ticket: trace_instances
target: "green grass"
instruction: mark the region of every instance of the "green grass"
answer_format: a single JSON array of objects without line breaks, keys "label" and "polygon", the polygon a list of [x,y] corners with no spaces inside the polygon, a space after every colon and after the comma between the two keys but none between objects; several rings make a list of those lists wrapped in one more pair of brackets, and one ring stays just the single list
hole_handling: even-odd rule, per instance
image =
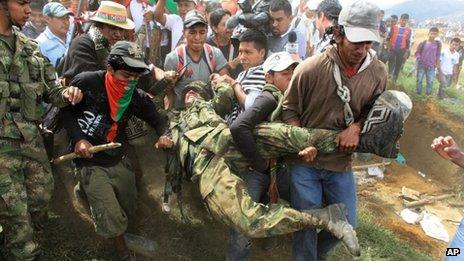
[{"label": "green grass", "polygon": [[[399,261],[403,260],[407,261],[412,260],[416,261],[427,260],[433,260],[433,258],[423,253],[421,253],[415,250],[405,241],[396,238],[394,233],[384,228],[376,222],[374,216],[368,213],[368,210],[360,208],[358,220],[359,222],[357,232],[361,247],[361,256],[355,260],[390,260]],[[340,243],[335,249],[329,259],[330,260],[353,260],[347,249],[343,246]]]},{"label": "green grass", "polygon": [[[419,95],[416,92],[416,74],[413,70],[414,64],[414,59],[410,58],[406,63],[403,69],[397,82],[399,89],[406,92],[411,97],[413,101],[421,101],[430,100],[437,103],[442,108],[446,111],[457,116],[462,117],[464,116],[464,90],[457,90],[455,85],[450,86],[446,91],[447,99],[442,100],[437,98],[437,94],[439,86],[439,83],[436,77],[433,84],[432,95],[428,96],[424,95],[425,94]],[[464,72],[462,72],[458,81],[458,85],[464,85]],[[425,93],[425,79],[424,77],[423,88],[422,92]]]}]

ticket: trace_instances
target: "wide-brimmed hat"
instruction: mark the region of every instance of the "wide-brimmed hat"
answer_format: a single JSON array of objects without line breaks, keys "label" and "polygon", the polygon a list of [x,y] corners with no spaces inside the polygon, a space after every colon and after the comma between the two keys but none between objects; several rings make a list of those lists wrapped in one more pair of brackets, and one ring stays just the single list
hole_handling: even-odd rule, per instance
[{"label": "wide-brimmed hat", "polygon": [[126,9],[123,5],[110,1],[102,1],[100,6],[94,15],[90,19],[90,20],[110,25],[124,29],[131,30],[135,28],[134,22],[127,17],[127,13]]},{"label": "wide-brimmed hat", "polygon": [[357,1],[352,4],[341,10],[338,20],[338,24],[344,27],[345,34],[348,40],[353,43],[371,41],[380,42],[378,14],[380,10],[376,4],[367,1],[361,0],[362,1]]},{"label": "wide-brimmed hat", "polygon": [[123,59],[124,63],[130,67],[149,70],[149,67],[145,62],[143,58],[144,54],[140,46],[133,42],[125,41],[119,41],[115,43],[110,52],[110,55],[119,55]]}]

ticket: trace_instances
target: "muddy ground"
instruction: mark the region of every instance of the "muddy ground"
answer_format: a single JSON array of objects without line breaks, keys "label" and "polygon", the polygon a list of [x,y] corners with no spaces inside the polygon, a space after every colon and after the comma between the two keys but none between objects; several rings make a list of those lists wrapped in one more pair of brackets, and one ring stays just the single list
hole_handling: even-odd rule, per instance
[{"label": "muddy ground", "polygon": [[[458,168],[436,156],[430,149],[430,144],[433,138],[440,135],[452,135],[458,138],[459,144],[464,144],[464,126],[460,120],[440,110],[433,102],[415,102],[415,107],[406,125],[405,134],[401,141],[401,150],[407,160],[407,165],[392,164],[387,167],[385,178],[375,184],[359,186],[358,195],[360,204],[378,217],[377,221],[392,231],[400,238],[408,241],[416,248],[437,258],[443,255],[446,243],[427,237],[419,226],[409,225],[402,221],[397,214],[402,209],[401,202],[397,196],[403,185],[424,193],[434,194],[438,193],[459,192],[464,180],[464,176]],[[183,204],[186,220],[182,219],[174,197],[171,203],[171,211],[168,215],[161,211],[161,199],[165,177],[162,171],[164,164],[164,155],[153,150],[150,146],[154,137],[151,136],[139,141],[137,154],[142,164],[144,175],[139,194],[140,199],[136,218],[128,231],[152,239],[158,244],[158,253],[154,260],[224,260],[227,247],[228,229],[210,218],[201,202],[201,198],[193,184],[186,184],[183,191]],[[72,196],[72,175],[66,166],[60,166],[55,169],[56,181],[51,216],[45,230],[39,236],[45,247],[46,260],[111,260],[115,258],[111,245],[94,235],[91,223],[81,208],[75,209],[76,203]],[[255,240],[250,260],[291,260],[291,236],[283,236],[272,240]],[[447,223],[446,228],[453,234],[457,224]],[[425,173],[427,178],[418,175],[418,171]],[[447,207],[445,202],[437,207]],[[138,260],[148,260],[138,255]]]}]

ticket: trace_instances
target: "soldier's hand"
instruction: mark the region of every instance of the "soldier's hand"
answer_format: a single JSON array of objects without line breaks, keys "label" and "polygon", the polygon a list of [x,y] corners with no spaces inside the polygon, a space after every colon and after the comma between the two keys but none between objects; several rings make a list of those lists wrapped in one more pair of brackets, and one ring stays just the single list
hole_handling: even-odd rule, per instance
[{"label": "soldier's hand", "polygon": [[174,144],[170,137],[163,135],[158,140],[154,145],[155,148],[157,149],[161,149],[172,148]]},{"label": "soldier's hand", "polygon": [[298,155],[306,162],[311,162],[316,158],[317,154],[317,150],[315,147],[311,146],[310,146],[299,152]]},{"label": "soldier's hand", "polygon": [[355,151],[359,143],[361,127],[358,123],[354,123],[337,135],[336,140],[335,140],[341,151],[350,153]]},{"label": "soldier's hand", "polygon": [[75,145],[74,151],[79,157],[84,158],[91,158],[92,156],[92,155],[89,151],[89,149],[93,146],[87,140],[83,139],[81,140],[79,140]]},{"label": "soldier's hand", "polygon": [[79,88],[72,86],[68,87],[63,91],[63,98],[68,101],[73,105],[75,105],[79,103],[82,99],[83,98],[83,94],[81,90]]}]

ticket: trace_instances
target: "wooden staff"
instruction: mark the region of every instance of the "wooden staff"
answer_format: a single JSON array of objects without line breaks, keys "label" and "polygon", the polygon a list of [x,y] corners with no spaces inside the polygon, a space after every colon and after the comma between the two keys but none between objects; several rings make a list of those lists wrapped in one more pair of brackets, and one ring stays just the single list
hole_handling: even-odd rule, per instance
[{"label": "wooden staff", "polygon": [[[89,148],[89,152],[93,154],[103,151],[104,151],[121,147],[121,145],[123,144],[119,143],[112,142],[110,143],[99,145],[93,146]],[[71,153],[67,154],[51,160],[52,163],[54,164],[58,164],[64,161],[75,159],[81,157],[74,153]]]}]

